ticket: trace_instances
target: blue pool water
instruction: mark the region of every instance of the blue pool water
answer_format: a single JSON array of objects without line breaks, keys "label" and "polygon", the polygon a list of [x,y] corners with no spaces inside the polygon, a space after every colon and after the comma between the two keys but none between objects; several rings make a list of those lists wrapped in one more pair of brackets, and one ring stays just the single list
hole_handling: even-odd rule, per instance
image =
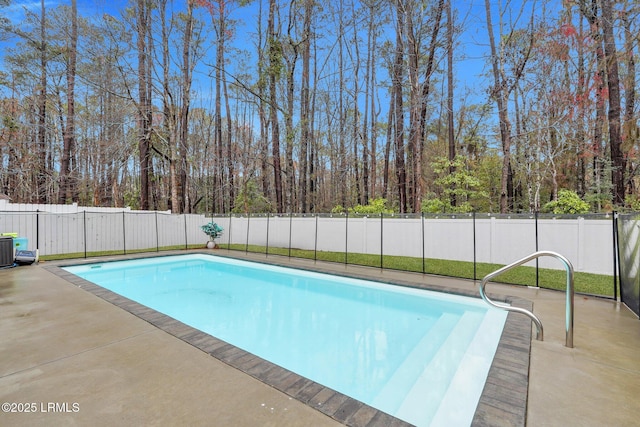
[{"label": "blue pool water", "polygon": [[487,376],[506,318],[506,312],[489,307],[478,299],[401,287],[207,255],[181,255],[164,257],[66,267],[67,271],[172,317],[267,360],[413,424],[423,426],[470,424]]}]

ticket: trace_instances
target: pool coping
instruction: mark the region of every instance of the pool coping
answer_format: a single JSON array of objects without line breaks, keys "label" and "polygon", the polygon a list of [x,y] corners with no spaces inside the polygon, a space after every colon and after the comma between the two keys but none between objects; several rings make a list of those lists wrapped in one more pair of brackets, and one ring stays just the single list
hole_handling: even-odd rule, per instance
[{"label": "pool coping", "polygon": [[[177,254],[148,254],[124,255],[107,259],[69,260],[42,267],[48,271],[78,287],[134,315],[234,368],[239,370],[338,421],[348,426],[407,426],[411,424],[299,375],[168,316],[61,269],[66,266],[164,256],[173,256]],[[532,329],[530,320],[524,316],[513,313],[509,313],[472,422],[471,426],[524,426],[526,421]],[[308,270],[402,286],[479,298],[479,293],[475,291],[403,280],[382,280],[356,274],[336,271],[328,266],[314,265],[313,269],[288,264],[272,259],[253,260],[249,261],[297,269]],[[490,294],[492,299],[530,310],[533,306],[532,302],[522,298],[503,295]],[[236,258],[231,255],[215,254],[208,252],[191,252],[188,254],[198,254],[221,257]]]}]

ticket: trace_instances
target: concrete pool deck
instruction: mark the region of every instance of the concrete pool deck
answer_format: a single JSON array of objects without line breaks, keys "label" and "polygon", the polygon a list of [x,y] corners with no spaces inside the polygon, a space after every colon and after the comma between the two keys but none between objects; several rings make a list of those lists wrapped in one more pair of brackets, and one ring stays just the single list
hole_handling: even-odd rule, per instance
[{"label": "concrete pool deck", "polygon": [[[131,425],[336,426],[340,423],[319,411],[234,368],[122,309],[74,285],[49,271],[51,266],[66,263],[47,262],[32,266],[0,270],[0,403],[14,403],[15,409],[33,409],[31,413],[0,413],[0,425]],[[617,425],[636,425],[640,411],[640,322],[631,312],[614,301],[576,295],[574,349],[564,348],[564,293],[530,288],[490,284],[487,291],[528,299],[534,303],[534,310],[545,326],[545,342],[532,341],[526,423],[531,426],[579,425],[586,426]],[[409,282],[469,290],[475,290],[473,282],[432,276],[269,256],[268,260],[297,267],[314,268],[379,280]],[[215,253],[262,261],[265,255],[220,251]]]}]

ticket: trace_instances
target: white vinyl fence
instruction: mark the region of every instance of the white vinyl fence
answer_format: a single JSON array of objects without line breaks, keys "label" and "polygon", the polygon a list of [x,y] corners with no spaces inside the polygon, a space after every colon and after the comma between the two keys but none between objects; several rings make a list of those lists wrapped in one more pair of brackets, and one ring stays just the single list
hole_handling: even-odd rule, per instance
[{"label": "white vinyl fence", "polygon": [[[422,217],[418,216],[350,217],[338,215],[287,215],[214,217],[215,221],[226,230],[220,241],[223,243],[279,247],[323,251],[393,255],[500,264],[507,264],[524,257],[538,250],[548,250],[560,253],[571,261],[576,271],[610,275],[614,273],[613,221],[611,216],[572,217],[541,219],[534,216],[504,217],[479,214],[441,217]],[[564,266],[554,258],[540,258],[539,267],[564,270]],[[527,265],[535,266],[535,260]]]},{"label": "white vinyl fence", "polygon": [[[610,275],[614,275],[613,219],[608,215],[592,215],[588,217],[568,216],[557,218],[528,215],[508,216],[482,214],[449,216],[390,215],[369,217],[338,215],[234,215],[213,217],[225,231],[217,243],[303,249],[307,250],[403,256],[501,264],[508,264],[538,250],[550,250],[562,254],[571,261],[576,271]],[[0,233],[13,232],[28,239],[28,249],[38,249],[40,255],[74,254],[105,251],[159,250],[171,246],[205,245],[207,238],[200,228],[212,218],[194,214],[177,215],[166,212],[134,211],[123,209],[76,208],[75,212],[38,206],[35,211],[5,209],[13,204],[0,204]],[[541,268],[563,269],[562,264],[551,258],[543,258],[538,261]]]},{"label": "white vinyl fence", "polygon": [[112,251],[157,250],[171,246],[185,246],[207,242],[207,238],[199,228],[210,220],[201,215],[176,215],[160,212],[97,212],[83,211],[78,213],[18,212],[0,212],[0,233],[17,233],[19,237],[28,238],[28,246],[30,250],[38,249],[40,255],[74,254],[101,251]]}]

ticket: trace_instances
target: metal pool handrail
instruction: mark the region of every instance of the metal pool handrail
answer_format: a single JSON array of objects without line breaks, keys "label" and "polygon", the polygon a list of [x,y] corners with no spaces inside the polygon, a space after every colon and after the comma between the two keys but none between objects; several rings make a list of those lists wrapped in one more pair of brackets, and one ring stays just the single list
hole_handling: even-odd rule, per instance
[{"label": "metal pool handrail", "polygon": [[532,260],[545,256],[550,256],[559,259],[564,265],[567,272],[566,307],[566,317],[565,321],[566,337],[565,347],[573,348],[574,300],[574,271],[571,262],[563,256],[555,252],[549,251],[539,251],[501,268],[489,274],[483,278],[479,291],[481,296],[489,305],[509,311],[523,314],[529,317],[535,323],[537,330],[536,339],[543,342],[543,327],[541,321],[531,312],[525,309],[497,303],[488,298],[485,292],[485,287],[488,281],[505,272]]}]

